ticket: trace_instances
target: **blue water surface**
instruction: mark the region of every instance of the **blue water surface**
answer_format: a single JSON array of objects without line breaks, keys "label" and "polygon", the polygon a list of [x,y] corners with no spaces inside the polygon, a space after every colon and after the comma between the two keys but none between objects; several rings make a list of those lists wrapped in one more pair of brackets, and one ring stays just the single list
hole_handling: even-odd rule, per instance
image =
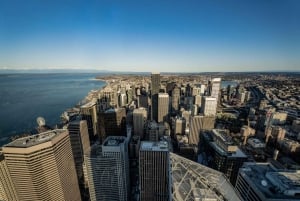
[{"label": "blue water surface", "polygon": [[105,85],[104,81],[100,81],[93,79],[99,74],[90,74],[86,73],[82,74],[77,73],[60,73],[58,74],[0,74],[0,141],[0,145],[7,142],[9,136],[10,136],[31,130],[37,126],[36,118],[40,116],[44,117],[48,125],[54,125],[60,122],[60,116],[66,109],[74,106],[86,96],[91,89],[99,89]]}]

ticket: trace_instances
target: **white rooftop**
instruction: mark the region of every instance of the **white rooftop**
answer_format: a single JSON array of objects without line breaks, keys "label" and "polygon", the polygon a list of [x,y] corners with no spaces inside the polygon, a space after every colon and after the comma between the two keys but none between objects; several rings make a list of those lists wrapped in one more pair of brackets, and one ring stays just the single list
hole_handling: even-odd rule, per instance
[{"label": "white rooftop", "polygon": [[168,147],[168,143],[165,141],[154,142],[148,141],[144,141],[141,143],[140,150],[141,151],[169,151]]}]

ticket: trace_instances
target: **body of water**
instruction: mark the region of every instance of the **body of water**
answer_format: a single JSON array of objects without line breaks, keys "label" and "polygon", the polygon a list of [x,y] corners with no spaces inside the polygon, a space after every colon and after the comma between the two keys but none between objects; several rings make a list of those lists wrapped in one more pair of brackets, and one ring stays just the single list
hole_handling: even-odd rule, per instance
[{"label": "body of water", "polygon": [[222,81],[221,84],[221,88],[227,88],[228,85],[232,86],[230,87],[235,87],[239,84],[235,81]]},{"label": "body of water", "polygon": [[60,115],[68,108],[70,108],[79,103],[88,93],[91,89],[98,89],[104,86],[106,82],[95,80],[96,74],[76,74],[62,73],[60,74],[4,74],[0,75],[0,115],[1,119],[0,124],[0,145],[7,142],[9,136],[32,130],[33,128],[37,127],[36,118],[40,116],[44,117],[47,125],[54,125],[60,122]]}]

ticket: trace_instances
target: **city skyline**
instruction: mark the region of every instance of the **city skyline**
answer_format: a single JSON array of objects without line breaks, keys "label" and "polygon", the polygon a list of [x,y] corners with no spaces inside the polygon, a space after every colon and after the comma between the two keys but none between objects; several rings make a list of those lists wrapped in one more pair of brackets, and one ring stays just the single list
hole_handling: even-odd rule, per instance
[{"label": "city skyline", "polygon": [[45,1],[41,2],[33,1],[20,2],[6,1],[1,1],[0,12],[0,69],[82,69],[149,72],[153,71],[168,72],[221,72],[244,71],[299,71],[300,43],[300,29],[298,25],[300,17],[300,2],[292,1],[226,1],[191,1],[187,3],[180,1],[119,2],[101,1],[88,4],[82,1],[71,2],[67,1]]}]

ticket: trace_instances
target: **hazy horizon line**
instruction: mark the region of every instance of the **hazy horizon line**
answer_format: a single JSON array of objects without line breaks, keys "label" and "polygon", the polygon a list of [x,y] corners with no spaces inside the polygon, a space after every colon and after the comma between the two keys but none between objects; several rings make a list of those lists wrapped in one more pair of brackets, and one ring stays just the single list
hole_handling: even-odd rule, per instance
[{"label": "hazy horizon line", "polygon": [[[83,72],[90,72],[88,71],[97,72],[120,73],[150,73],[153,71],[144,71],[124,70],[110,70],[102,69],[90,68],[86,69],[78,68],[46,68],[48,69],[42,68],[1,68],[0,66],[0,72],[6,72],[4,71],[10,72],[8,71],[15,72],[30,72],[34,71],[39,72],[45,72],[49,71],[53,72],[57,71],[58,72],[64,71],[68,72],[72,71]],[[243,70],[239,71],[160,71],[160,73],[262,73],[266,72],[267,73],[278,72],[285,73],[283,72],[291,73],[293,72],[300,73],[300,70],[250,70]]]}]

